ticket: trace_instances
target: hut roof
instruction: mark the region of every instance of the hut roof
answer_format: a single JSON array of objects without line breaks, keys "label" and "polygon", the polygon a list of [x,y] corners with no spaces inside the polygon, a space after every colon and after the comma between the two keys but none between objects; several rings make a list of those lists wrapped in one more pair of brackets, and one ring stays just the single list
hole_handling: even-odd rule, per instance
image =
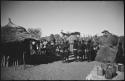
[{"label": "hut roof", "polygon": [[36,39],[36,40],[38,39],[34,37],[28,32],[27,31],[24,27],[20,26],[17,25],[12,22],[10,18],[9,19],[9,23],[6,25],[2,27],[1,28],[1,42],[4,43],[17,41],[21,41],[28,38]]}]

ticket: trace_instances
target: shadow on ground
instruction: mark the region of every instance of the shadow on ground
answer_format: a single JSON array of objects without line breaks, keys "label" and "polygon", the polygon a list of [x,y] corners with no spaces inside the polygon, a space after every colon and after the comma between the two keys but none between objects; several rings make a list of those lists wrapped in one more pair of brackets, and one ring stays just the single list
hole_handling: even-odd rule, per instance
[{"label": "shadow on ground", "polygon": [[39,55],[34,55],[30,56],[27,60],[26,58],[26,64],[34,65],[45,64],[51,63],[57,61],[61,60],[61,57],[55,56],[51,56],[41,55],[43,56]]}]

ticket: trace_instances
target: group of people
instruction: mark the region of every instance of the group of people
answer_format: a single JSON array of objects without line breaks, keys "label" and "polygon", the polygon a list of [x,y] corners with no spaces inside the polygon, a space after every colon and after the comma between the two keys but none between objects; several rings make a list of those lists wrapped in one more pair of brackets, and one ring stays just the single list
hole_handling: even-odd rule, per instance
[{"label": "group of people", "polygon": [[[65,62],[69,60],[71,59],[68,59],[72,56],[74,57],[75,61],[81,61],[85,60],[89,61],[93,60],[107,62],[105,61],[109,62],[113,62],[117,60],[121,60],[118,58],[121,58],[124,54],[125,53],[121,54],[117,54],[120,52],[123,52],[124,51],[122,47],[120,47],[124,45],[122,45],[120,46],[121,41],[120,43],[118,36],[112,34],[106,30],[105,30],[102,32],[103,34],[104,35],[99,38],[99,41],[93,41],[93,39],[85,40],[74,40],[73,43],[71,43],[68,41],[63,41],[59,43],[58,43],[55,41],[51,41],[43,40],[45,41],[40,41],[39,46],[39,53],[36,54],[51,56],[52,57],[53,57],[57,56],[58,58],[58,56],[62,58]],[[121,50],[123,51],[120,51]]]},{"label": "group of people", "polygon": [[68,42],[70,41],[63,41],[59,43],[58,43],[54,41],[46,41],[48,40],[41,41],[37,44],[39,45],[36,45],[36,48],[39,48],[36,50],[36,54],[39,55],[44,55],[52,57],[57,57],[58,59],[58,57],[62,59],[64,62],[68,62],[69,61],[69,57],[72,56],[74,57],[75,61],[81,61],[85,60],[89,61],[94,60],[94,59],[96,55],[97,49],[98,51],[97,46],[95,46],[94,47],[93,42],[91,39],[87,41],[83,40],[82,41],[80,40],[74,40],[73,47],[72,49],[72,44]]},{"label": "group of people", "polygon": [[[94,39],[84,40],[74,40],[72,43],[67,40],[62,41],[58,42],[54,40],[50,41],[45,40],[41,40],[25,39],[24,42],[20,43],[12,42],[14,43],[3,44],[1,50],[2,48],[2,54],[3,54],[1,58],[2,60],[3,62],[1,63],[5,63],[4,62],[3,60],[7,60],[8,62],[11,58],[14,62],[17,60],[21,60],[21,63],[24,63],[24,61],[30,61],[29,59],[30,55],[32,58],[32,55],[34,60],[34,56],[37,56],[41,58],[39,59],[43,59],[41,57],[47,56],[47,59],[45,60],[49,60],[49,59],[54,57],[54,59],[57,58],[61,59],[64,62],[68,62],[72,59],[69,59],[73,57],[73,59],[73,60],[78,61],[83,61],[85,60],[90,61],[97,60],[95,61],[110,62],[121,62],[122,59],[123,61],[124,55],[124,38],[122,38],[122,40],[117,37],[118,36],[113,35],[107,31],[104,31],[101,33],[105,34],[98,39],[101,41],[92,40]],[[5,56],[7,57],[5,59],[2,57],[5,57]],[[40,61],[42,60],[37,60]]]}]

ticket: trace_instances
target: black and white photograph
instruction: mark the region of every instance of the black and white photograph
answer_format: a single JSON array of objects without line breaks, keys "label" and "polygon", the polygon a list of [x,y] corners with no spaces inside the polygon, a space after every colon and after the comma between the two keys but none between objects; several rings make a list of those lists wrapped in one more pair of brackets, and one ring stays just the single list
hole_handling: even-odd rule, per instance
[{"label": "black and white photograph", "polygon": [[125,59],[124,50],[124,1],[1,1],[1,35],[0,52],[1,76],[1,80],[124,80],[124,57]]}]

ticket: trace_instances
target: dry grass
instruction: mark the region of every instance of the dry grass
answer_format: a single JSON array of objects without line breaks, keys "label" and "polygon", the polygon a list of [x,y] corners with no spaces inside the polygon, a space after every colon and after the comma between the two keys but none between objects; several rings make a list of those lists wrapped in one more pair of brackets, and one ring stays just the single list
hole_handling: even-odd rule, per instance
[{"label": "dry grass", "polygon": [[37,66],[33,66],[27,65],[25,69],[24,69],[23,65],[20,66],[16,68],[16,69],[15,71],[14,67],[4,68],[1,69],[1,79],[4,80],[85,80],[85,78],[90,72],[96,63],[97,64],[99,63],[97,62],[78,62],[66,63],[62,63],[61,61],[57,61],[59,62],[56,62],[48,64],[42,64]]}]

